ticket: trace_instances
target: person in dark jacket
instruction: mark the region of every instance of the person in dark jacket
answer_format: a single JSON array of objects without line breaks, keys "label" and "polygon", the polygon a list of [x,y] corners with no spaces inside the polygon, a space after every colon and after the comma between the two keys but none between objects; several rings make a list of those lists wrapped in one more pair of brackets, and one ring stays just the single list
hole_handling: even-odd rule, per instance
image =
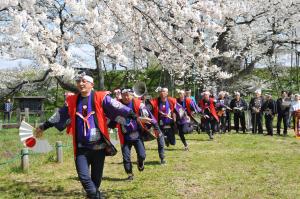
[{"label": "person in dark jacket", "polygon": [[11,99],[7,99],[7,100],[4,104],[4,118],[3,122],[5,122],[7,120],[8,123],[10,123],[11,115],[13,109],[13,105],[10,100]]},{"label": "person in dark jacket", "polygon": [[278,115],[277,120],[277,135],[280,135],[281,128],[281,124],[283,120],[283,124],[284,128],[283,131],[283,135],[287,135],[287,131],[289,119],[289,111],[291,104],[291,102],[290,97],[289,99],[286,91],[282,91],[281,94],[281,98],[278,98],[276,102],[276,107]]},{"label": "person in dark jacket", "polygon": [[229,107],[230,105],[227,98],[225,98],[225,92],[223,91],[222,90],[219,94],[219,98],[217,99],[216,106],[217,115],[219,116],[219,121],[220,119],[219,126],[219,131],[222,131],[220,132],[225,133],[228,128],[227,125],[226,120],[229,108],[230,110],[231,108]]},{"label": "person in dark jacket", "polygon": [[235,98],[231,100],[230,107],[233,111],[234,117],[234,128],[238,134],[239,130],[239,123],[241,124],[242,130],[244,134],[246,131],[245,116],[245,112],[243,111],[247,110],[247,104],[245,100],[240,97],[240,93],[239,92],[235,92]]},{"label": "person in dark jacket", "polygon": [[259,134],[263,134],[262,121],[262,106],[264,102],[263,98],[261,95],[261,90],[256,90],[255,93],[255,97],[253,97],[250,101],[249,105],[249,109],[251,110],[252,131],[253,134],[257,133],[257,129]]},{"label": "person in dark jacket", "polygon": [[265,94],[266,98],[265,102],[263,104],[262,110],[264,113],[265,119],[265,123],[267,131],[267,135],[273,136],[273,119],[276,113],[276,104],[274,100],[273,100],[271,95],[269,94]]}]

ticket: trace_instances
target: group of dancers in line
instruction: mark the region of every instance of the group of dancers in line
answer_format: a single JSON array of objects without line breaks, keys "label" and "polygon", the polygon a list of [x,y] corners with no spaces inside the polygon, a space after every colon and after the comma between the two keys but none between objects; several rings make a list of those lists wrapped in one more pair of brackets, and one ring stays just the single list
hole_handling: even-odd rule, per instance
[{"label": "group of dancers in line", "polygon": [[[137,154],[137,166],[139,171],[143,171],[146,155],[144,141],[157,140],[159,158],[161,164],[166,164],[164,147],[176,144],[175,133],[176,128],[184,146],[184,150],[188,151],[189,149],[185,136],[186,133],[192,132],[194,127],[193,123],[200,123],[202,129],[208,133],[210,139],[212,139],[218,125],[225,132],[225,123],[228,110],[233,111],[236,131],[238,131],[238,120],[241,120],[242,131],[245,131],[244,118],[243,113],[247,108],[245,101],[240,98],[240,94],[236,93],[235,99],[231,100],[229,107],[225,97],[225,93],[221,92],[217,100],[211,96],[209,91],[203,92],[203,95],[198,104],[194,98],[190,97],[190,91],[179,90],[178,94],[178,98],[168,97],[168,88],[164,87],[158,90],[159,96],[155,98],[141,100],[134,96],[134,91],[130,88],[125,88],[115,91],[115,97],[109,95],[112,93],[105,91],[94,91],[94,81],[91,75],[84,72],[77,75],[75,80],[79,93],[67,97],[64,105],[52,116],[45,122],[35,129],[36,137],[41,137],[46,129],[54,127],[61,131],[67,128],[67,133],[72,135],[76,170],[80,181],[87,194],[87,198],[101,198],[101,193],[99,189],[102,179],[105,156],[112,156],[116,154],[117,150],[111,142],[109,134],[109,128],[117,128],[122,152],[124,169],[128,176],[127,180],[133,180],[134,176],[131,157],[131,150],[133,146]],[[253,112],[253,116],[256,120],[253,121],[254,131],[258,126],[259,134],[262,130],[259,118],[262,111],[266,112],[270,109],[269,104],[260,97],[261,92],[256,92],[256,97],[252,99],[249,106]],[[272,115],[276,112],[271,108]]]},{"label": "group of dancers in line", "polygon": [[[245,111],[251,111],[252,133],[263,134],[262,120],[263,114],[265,117],[265,122],[267,131],[267,135],[273,135],[273,118],[278,113],[277,134],[280,135],[280,127],[283,119],[284,127],[283,136],[287,135],[289,116],[300,109],[300,96],[296,94],[293,99],[287,96],[285,91],[282,92],[282,97],[275,102],[270,94],[261,95],[261,90],[256,90],[255,95],[250,101],[249,105],[241,96],[239,92],[235,92],[235,96],[231,101],[225,91],[221,91],[217,98],[212,96],[209,91],[203,92],[198,104],[195,99],[191,95],[191,90],[178,90],[178,98],[173,98],[168,96],[168,88],[163,87],[158,90],[159,96],[151,99],[147,98],[142,101],[134,97],[132,89],[127,89],[115,90],[114,94],[116,99],[125,105],[132,107],[135,112],[140,112],[141,115],[152,118],[158,122],[152,126],[157,140],[159,156],[161,160],[161,164],[165,164],[164,146],[175,145],[176,141],[175,136],[175,132],[177,132],[184,146],[184,150],[188,151],[189,147],[185,138],[185,134],[193,131],[194,127],[198,128],[207,133],[210,139],[213,139],[215,133],[230,131],[230,114],[234,114],[234,129],[237,133],[241,130],[246,133]],[[138,161],[143,162],[145,159],[145,148],[142,142],[150,139],[144,137],[149,135],[149,128],[140,128],[140,132],[133,131],[122,124],[118,132],[120,139],[122,148],[124,167],[129,176],[128,178],[132,180],[132,170],[130,156],[130,149],[133,145],[137,151]],[[131,104],[143,104],[141,110]]]}]

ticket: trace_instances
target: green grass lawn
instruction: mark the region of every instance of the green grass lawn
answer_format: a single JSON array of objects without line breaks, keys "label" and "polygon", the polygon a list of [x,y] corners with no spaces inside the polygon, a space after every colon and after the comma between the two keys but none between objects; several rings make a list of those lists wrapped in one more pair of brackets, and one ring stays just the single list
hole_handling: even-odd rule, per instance
[{"label": "green grass lawn", "polygon": [[[234,134],[216,135],[214,141],[209,141],[206,134],[190,134],[186,136],[191,151],[184,151],[181,141],[177,139],[177,144],[166,149],[166,157],[167,163],[164,167],[160,165],[157,150],[157,145],[155,141],[145,143],[147,156],[144,172],[139,172],[134,164],[135,179],[131,182],[125,180],[127,176],[123,168],[120,150],[116,156],[107,158],[105,163],[104,178],[100,189],[106,198],[216,198],[300,198],[300,140],[296,140],[290,131],[290,136],[286,137],[254,135],[248,134]],[[44,134],[53,146],[56,140],[62,140],[66,146],[64,150],[64,163],[60,164],[55,162],[55,151],[47,154],[38,155],[34,154],[30,155],[30,171],[24,174],[20,169],[20,161],[18,157],[10,163],[0,165],[0,198],[85,198],[80,182],[77,179],[73,158],[73,152],[71,146],[71,139],[67,135],[59,133],[55,130],[49,130]],[[17,130],[1,130],[0,135],[0,163],[8,161],[21,151],[22,145],[19,141]],[[133,151],[133,161],[137,159],[134,151]]]}]

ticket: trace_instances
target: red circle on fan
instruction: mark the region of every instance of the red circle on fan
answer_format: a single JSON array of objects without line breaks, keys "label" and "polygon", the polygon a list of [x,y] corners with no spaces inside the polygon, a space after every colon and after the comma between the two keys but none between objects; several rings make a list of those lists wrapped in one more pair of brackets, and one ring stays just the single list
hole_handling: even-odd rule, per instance
[{"label": "red circle on fan", "polygon": [[33,137],[31,137],[25,140],[25,142],[26,147],[27,147],[31,148],[35,146],[36,142],[36,139]]}]

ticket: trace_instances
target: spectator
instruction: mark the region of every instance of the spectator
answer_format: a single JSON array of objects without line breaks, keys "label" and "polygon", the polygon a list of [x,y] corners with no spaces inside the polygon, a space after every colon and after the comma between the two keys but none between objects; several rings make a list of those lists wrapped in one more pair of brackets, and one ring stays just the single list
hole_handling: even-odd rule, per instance
[{"label": "spectator", "polygon": [[7,99],[7,100],[4,104],[4,122],[7,120],[8,123],[10,123],[11,115],[13,107],[13,105],[10,100],[11,99]]}]

